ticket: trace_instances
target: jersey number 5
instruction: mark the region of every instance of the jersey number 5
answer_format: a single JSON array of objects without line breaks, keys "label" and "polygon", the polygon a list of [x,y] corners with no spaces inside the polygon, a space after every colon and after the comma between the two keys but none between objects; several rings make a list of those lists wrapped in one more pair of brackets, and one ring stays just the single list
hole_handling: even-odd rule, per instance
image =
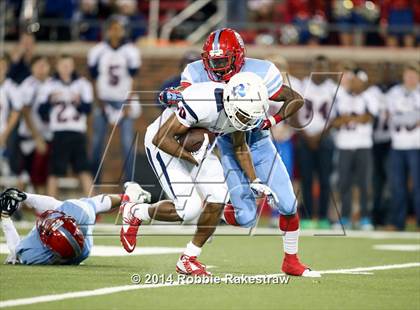
[{"label": "jersey number 5", "polygon": [[108,70],[109,76],[109,84],[113,86],[114,86],[118,85],[120,77],[117,75],[118,68],[119,70],[119,65],[111,65]]}]

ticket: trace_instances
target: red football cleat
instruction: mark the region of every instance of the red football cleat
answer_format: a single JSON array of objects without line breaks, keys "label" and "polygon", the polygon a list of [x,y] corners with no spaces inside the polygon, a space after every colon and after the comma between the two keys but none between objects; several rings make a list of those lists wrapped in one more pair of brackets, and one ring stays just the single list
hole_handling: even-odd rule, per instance
[{"label": "red football cleat", "polygon": [[322,276],[318,273],[319,272],[313,271],[305,265],[301,263],[297,254],[289,254],[285,253],[285,256],[283,260],[282,269],[283,272],[289,275],[295,276],[312,277],[318,277]]},{"label": "red football cleat", "polygon": [[130,253],[133,252],[136,246],[136,240],[138,229],[141,224],[141,220],[133,216],[132,209],[136,207],[136,203],[125,203],[120,206],[120,211],[122,214],[122,221],[123,223],[120,232],[120,240],[125,250]]},{"label": "red football cleat", "polygon": [[176,272],[182,274],[196,276],[209,276],[212,274],[206,270],[206,266],[200,262],[198,261],[196,256],[188,256],[184,254],[179,258],[179,259],[176,266]]}]

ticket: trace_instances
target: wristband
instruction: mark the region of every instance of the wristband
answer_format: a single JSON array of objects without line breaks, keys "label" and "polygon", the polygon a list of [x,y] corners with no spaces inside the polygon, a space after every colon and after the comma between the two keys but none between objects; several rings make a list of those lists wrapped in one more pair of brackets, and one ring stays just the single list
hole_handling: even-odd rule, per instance
[{"label": "wristband", "polygon": [[271,116],[267,119],[270,121],[272,127],[273,126],[277,124],[283,120],[283,119],[279,114],[275,114],[277,115]]}]

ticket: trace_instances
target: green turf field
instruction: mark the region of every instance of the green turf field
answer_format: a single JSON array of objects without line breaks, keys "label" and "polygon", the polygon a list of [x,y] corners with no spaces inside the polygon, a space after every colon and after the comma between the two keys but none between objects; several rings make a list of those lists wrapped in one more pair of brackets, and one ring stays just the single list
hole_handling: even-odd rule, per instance
[{"label": "green turf field", "polygon": [[[305,263],[320,271],[329,271],[319,279],[290,277],[288,284],[243,284],[179,285],[148,287],[144,284],[136,285],[131,283],[131,274],[139,274],[144,278],[146,274],[173,274],[176,281],[174,266],[179,254],[109,257],[91,256],[82,266],[55,266],[41,267],[0,265],[0,306],[4,307],[7,300],[15,300],[14,304],[24,298],[84,291],[87,296],[37,303],[32,298],[29,305],[14,306],[13,309],[99,309],[103,308],[120,309],[142,309],[420,309],[420,251],[390,251],[373,249],[374,245],[394,244],[403,245],[420,245],[420,234],[412,233],[408,239],[396,234],[389,238],[317,237],[312,236],[302,237],[300,244],[300,256]],[[203,252],[200,260],[207,264],[215,275],[223,277],[226,273],[253,275],[267,275],[280,273],[282,250],[281,236],[216,236]],[[146,236],[139,240],[138,247],[184,247],[189,240],[189,236]],[[96,237],[95,245],[119,246],[118,237]],[[119,287],[120,292],[98,291],[104,295],[92,296],[92,289]],[[4,253],[0,258],[5,259]],[[358,267],[362,269],[351,270]]]}]

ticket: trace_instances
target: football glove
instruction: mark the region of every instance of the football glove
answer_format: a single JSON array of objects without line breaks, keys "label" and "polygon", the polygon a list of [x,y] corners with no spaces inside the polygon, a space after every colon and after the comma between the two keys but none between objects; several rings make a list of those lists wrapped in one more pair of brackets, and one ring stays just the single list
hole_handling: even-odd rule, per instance
[{"label": "football glove", "polygon": [[210,143],[209,138],[207,133],[204,134],[204,139],[202,145],[198,151],[191,153],[196,161],[197,163],[197,165],[198,167],[205,158],[208,152],[208,148]]},{"label": "football glove", "polygon": [[15,188],[10,188],[6,190],[0,195],[0,206],[1,214],[3,215],[10,216],[16,211],[19,206],[19,204],[25,200],[26,200],[27,196],[25,193]]},{"label": "football glove", "polygon": [[160,104],[166,108],[169,107],[177,107],[177,105],[183,98],[181,92],[171,87],[172,88],[167,88],[160,92],[158,99],[159,99]]},{"label": "football glove", "polygon": [[261,182],[261,180],[257,178],[251,184],[250,182],[250,187],[255,196],[259,197],[264,195],[267,199],[267,203],[271,206],[270,207],[275,209],[279,201],[277,195],[273,192],[271,188]]}]

